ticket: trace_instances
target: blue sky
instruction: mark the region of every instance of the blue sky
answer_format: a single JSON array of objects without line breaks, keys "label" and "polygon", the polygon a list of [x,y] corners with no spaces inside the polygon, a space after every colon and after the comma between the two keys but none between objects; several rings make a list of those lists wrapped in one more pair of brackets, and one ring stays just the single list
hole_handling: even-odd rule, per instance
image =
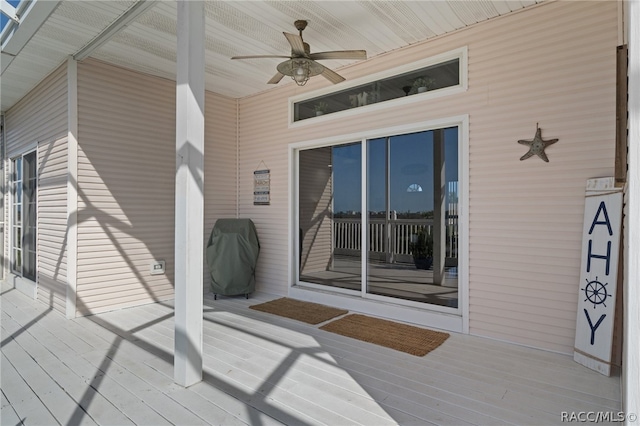
[{"label": "blue sky", "polygon": [[[391,209],[400,212],[425,212],[433,209],[433,131],[391,137],[390,164],[391,182],[390,186],[391,202]],[[334,211],[360,211],[361,175],[361,144],[333,147],[334,198]],[[368,152],[369,178],[369,211],[385,211],[385,157],[386,147],[385,138],[369,140]],[[457,128],[445,129],[445,172],[447,181],[458,181]],[[410,184],[418,184],[423,188],[423,192],[406,192]]]},{"label": "blue sky", "polygon": [[[0,13],[0,33],[5,26],[8,22],[9,20],[4,14]],[[8,0],[8,3],[15,7],[19,4],[21,0]]]}]

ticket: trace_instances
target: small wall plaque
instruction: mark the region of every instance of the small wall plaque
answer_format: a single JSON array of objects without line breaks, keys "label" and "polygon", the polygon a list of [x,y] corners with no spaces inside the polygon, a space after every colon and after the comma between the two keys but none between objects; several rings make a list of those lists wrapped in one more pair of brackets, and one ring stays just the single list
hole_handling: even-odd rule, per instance
[{"label": "small wall plaque", "polygon": [[254,171],[254,205],[270,205],[270,169],[263,169]]}]

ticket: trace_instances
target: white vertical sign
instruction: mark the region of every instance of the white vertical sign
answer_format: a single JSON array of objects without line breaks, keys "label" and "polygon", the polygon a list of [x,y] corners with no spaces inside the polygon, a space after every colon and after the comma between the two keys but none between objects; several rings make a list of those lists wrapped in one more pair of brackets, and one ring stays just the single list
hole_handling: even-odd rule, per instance
[{"label": "white vertical sign", "polygon": [[614,187],[614,178],[588,179],[585,203],[581,268],[574,354],[574,360],[605,375],[610,375],[617,280],[618,261],[622,214],[622,189]]},{"label": "white vertical sign", "polygon": [[263,170],[258,170],[254,171],[254,205],[270,205],[270,169],[265,169]]}]

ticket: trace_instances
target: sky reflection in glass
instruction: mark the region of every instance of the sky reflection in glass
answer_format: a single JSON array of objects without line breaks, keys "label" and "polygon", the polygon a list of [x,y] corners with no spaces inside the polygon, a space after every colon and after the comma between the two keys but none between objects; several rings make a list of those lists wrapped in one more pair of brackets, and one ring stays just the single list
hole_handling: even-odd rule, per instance
[{"label": "sky reflection in glass", "polygon": [[[391,209],[401,214],[433,211],[433,130],[390,137],[390,160],[389,164],[391,176],[390,189],[390,198]],[[332,161],[334,184],[334,212],[361,212],[360,203],[361,148],[359,144],[337,146],[333,148]],[[368,140],[368,165],[369,211],[379,212],[385,210],[385,186],[386,138]],[[444,129],[445,163],[445,176],[447,182],[458,181],[458,128],[454,127]],[[406,191],[411,184],[420,185],[424,191]]]}]

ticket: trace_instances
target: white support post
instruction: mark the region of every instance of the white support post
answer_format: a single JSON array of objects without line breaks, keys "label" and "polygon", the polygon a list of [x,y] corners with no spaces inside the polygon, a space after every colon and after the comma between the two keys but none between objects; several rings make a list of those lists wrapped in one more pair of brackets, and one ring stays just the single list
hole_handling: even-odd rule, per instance
[{"label": "white support post", "polygon": [[202,380],[203,320],[203,306],[204,238],[203,234],[204,218],[203,210],[204,158],[204,40],[204,3],[200,1],[178,0],[177,5],[176,149],[175,234],[175,332],[174,377],[176,383],[186,387]]},{"label": "white support post", "polygon": [[391,223],[390,219],[397,219],[392,217],[391,206],[391,172],[390,174],[391,144],[390,137],[386,137],[386,149],[385,172],[385,222],[384,231],[385,233],[384,240],[385,262],[390,263],[394,263],[394,258],[393,253],[395,248],[392,243]]},{"label": "white support post", "polygon": [[[628,114],[629,120],[628,127],[629,131],[628,150],[628,215],[626,219],[628,240],[625,264],[625,290],[623,370],[622,384],[623,390],[623,410],[628,414],[640,414],[640,327],[640,264],[638,260],[640,256],[640,0],[633,0],[625,3],[628,7],[628,16],[626,20],[628,35]],[[636,423],[628,420],[624,423],[630,425]]]},{"label": "white support post", "polygon": [[444,129],[433,130],[434,183],[433,230],[433,284],[442,285],[444,280],[446,249],[446,228],[445,224],[446,210],[446,190],[444,137]]}]

